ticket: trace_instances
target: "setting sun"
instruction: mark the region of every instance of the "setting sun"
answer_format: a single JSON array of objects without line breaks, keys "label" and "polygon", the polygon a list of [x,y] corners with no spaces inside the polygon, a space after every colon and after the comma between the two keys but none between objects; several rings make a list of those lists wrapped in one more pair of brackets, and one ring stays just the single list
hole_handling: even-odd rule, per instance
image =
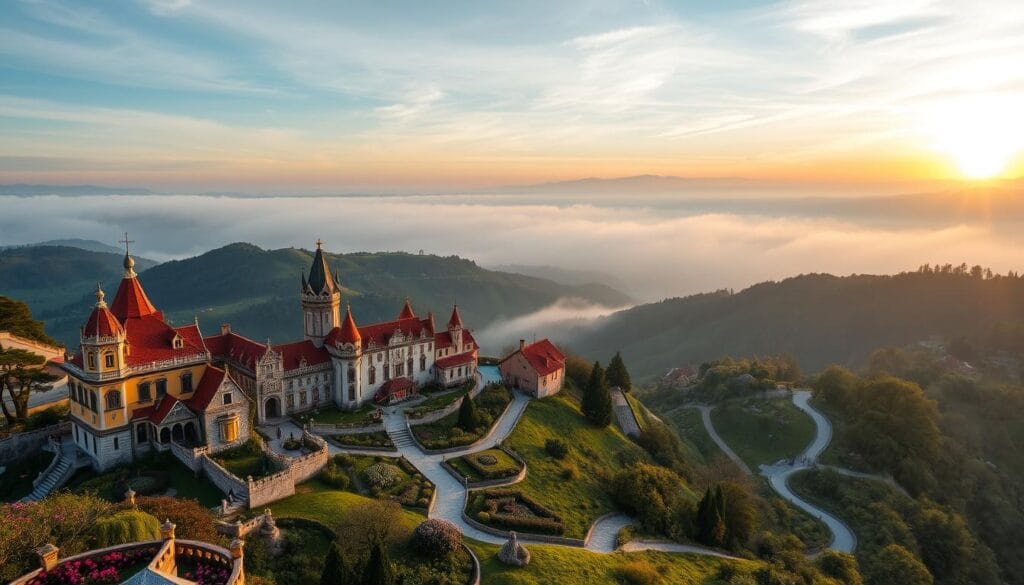
[{"label": "setting sun", "polygon": [[973,179],[985,179],[995,177],[1005,170],[1009,161],[1024,147],[1024,137],[1021,133],[1023,124],[1019,108],[1010,99],[999,96],[974,96],[943,103],[930,111],[926,124],[934,138],[936,148],[950,156],[959,170],[965,177]]}]

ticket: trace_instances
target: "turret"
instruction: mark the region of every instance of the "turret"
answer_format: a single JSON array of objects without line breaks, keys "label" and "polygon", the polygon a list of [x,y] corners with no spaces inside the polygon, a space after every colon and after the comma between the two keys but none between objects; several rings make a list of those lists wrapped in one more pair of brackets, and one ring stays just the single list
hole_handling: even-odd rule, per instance
[{"label": "turret", "polygon": [[132,242],[126,238],[124,241],[126,248],[123,264],[125,271],[111,307],[113,314],[122,322],[130,318],[146,317],[151,315],[162,316],[148,298],[141,285],[134,270],[135,260],[129,255],[128,244]]},{"label": "turret", "polygon": [[404,305],[398,317],[399,320],[413,318],[417,317],[416,316],[412,308],[410,302],[410,298],[406,297]]},{"label": "turret", "polygon": [[457,304],[454,304],[453,311],[447,325],[447,330],[451,337],[456,352],[461,352],[462,348],[462,335],[463,325]]},{"label": "turret", "polygon": [[81,332],[80,342],[82,350],[83,364],[86,371],[93,374],[120,370],[125,363],[126,349],[124,328],[119,320],[108,307],[105,301],[105,293],[97,283],[96,300],[94,308]]},{"label": "turret", "polygon": [[340,308],[341,288],[337,278],[331,271],[321,248],[322,242],[317,240],[317,247],[309,273],[308,278],[304,275],[302,279],[302,288],[300,296],[303,312],[305,338],[310,340],[318,347],[322,347],[325,339],[333,329],[341,325]]}]

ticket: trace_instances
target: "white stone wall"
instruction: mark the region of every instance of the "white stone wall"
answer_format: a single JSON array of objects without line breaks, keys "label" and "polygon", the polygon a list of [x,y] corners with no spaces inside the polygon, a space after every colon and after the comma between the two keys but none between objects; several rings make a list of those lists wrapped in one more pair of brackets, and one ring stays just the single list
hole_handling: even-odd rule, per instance
[{"label": "white stone wall", "polygon": [[[332,372],[330,364],[324,364],[322,368],[314,370],[287,372],[283,385],[283,393],[285,397],[285,412],[289,415],[324,407],[332,402]],[[304,404],[302,401],[302,392],[305,392],[306,400]]]},{"label": "white stone wall", "polygon": [[104,471],[120,464],[130,463],[133,458],[133,452],[131,426],[126,427],[121,431],[105,435],[99,435],[93,432],[85,425],[73,423],[78,430],[76,440],[74,428],[72,430],[72,439],[92,460],[92,466],[98,471]]}]

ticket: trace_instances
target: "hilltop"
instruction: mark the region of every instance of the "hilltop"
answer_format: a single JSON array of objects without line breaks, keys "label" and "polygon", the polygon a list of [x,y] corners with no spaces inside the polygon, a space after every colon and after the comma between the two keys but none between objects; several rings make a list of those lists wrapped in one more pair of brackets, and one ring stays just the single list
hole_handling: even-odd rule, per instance
[{"label": "hilltop", "polygon": [[755,285],[737,293],[720,291],[636,306],[601,319],[593,326],[571,336],[573,350],[582,355],[610,356],[620,349],[639,378],[648,379],[663,374],[668,368],[705,361],[726,355],[741,356],[790,354],[797,357],[807,371],[815,371],[835,362],[860,366],[874,349],[881,346],[902,346],[934,337],[986,332],[996,323],[1024,320],[1024,279],[1001,276],[990,278],[952,273],[916,272],[890,276],[858,275],[842,277],[825,274],[811,274]]},{"label": "hilltop", "polygon": [[[464,258],[391,252],[371,253],[327,254],[331,267],[337,270],[358,321],[370,322],[393,318],[407,295],[418,312],[433,310],[444,316],[456,300],[465,319],[475,328],[482,328],[493,322],[533,312],[569,296],[607,305],[625,305],[630,299],[617,290],[601,285],[564,285],[540,278],[487,270]],[[137,262],[140,279],[152,301],[176,322],[186,322],[198,315],[202,327],[211,333],[223,322],[231,322],[235,330],[257,339],[269,337],[279,340],[300,338],[302,321],[298,297],[300,276],[311,264],[312,252],[298,248],[266,250],[250,244],[234,243],[191,258],[158,264]],[[87,315],[97,280],[109,291],[115,290],[123,272],[121,256],[72,248],[43,246],[0,250],[0,293],[26,301],[51,334],[71,347],[77,346],[77,332]]]}]

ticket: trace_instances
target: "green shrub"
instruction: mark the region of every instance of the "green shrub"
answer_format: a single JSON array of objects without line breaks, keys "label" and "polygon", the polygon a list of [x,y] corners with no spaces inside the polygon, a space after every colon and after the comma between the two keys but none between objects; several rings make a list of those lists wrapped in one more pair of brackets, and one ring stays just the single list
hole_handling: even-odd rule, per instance
[{"label": "green shrub", "polygon": [[661,576],[655,568],[648,562],[641,560],[634,560],[625,564],[618,569],[619,575],[624,582],[630,585],[656,585],[661,582]]},{"label": "green shrub", "polygon": [[348,489],[350,482],[350,477],[344,470],[333,461],[329,461],[320,474],[321,481],[337,489],[341,490]]},{"label": "green shrub", "polygon": [[480,511],[477,515],[477,520],[484,524],[489,523],[491,518],[489,513],[485,511]]},{"label": "green shrub", "polygon": [[550,438],[545,441],[545,449],[548,454],[557,459],[563,459],[568,455],[569,447],[565,441],[555,438]]},{"label": "green shrub", "polygon": [[120,511],[108,516],[98,518],[93,529],[93,536],[96,548],[101,548],[138,541],[156,540],[160,538],[160,521],[148,513],[133,509]]},{"label": "green shrub", "polygon": [[578,468],[575,463],[569,462],[563,465],[561,473],[562,478],[568,480],[574,480],[579,479],[581,474]]}]

